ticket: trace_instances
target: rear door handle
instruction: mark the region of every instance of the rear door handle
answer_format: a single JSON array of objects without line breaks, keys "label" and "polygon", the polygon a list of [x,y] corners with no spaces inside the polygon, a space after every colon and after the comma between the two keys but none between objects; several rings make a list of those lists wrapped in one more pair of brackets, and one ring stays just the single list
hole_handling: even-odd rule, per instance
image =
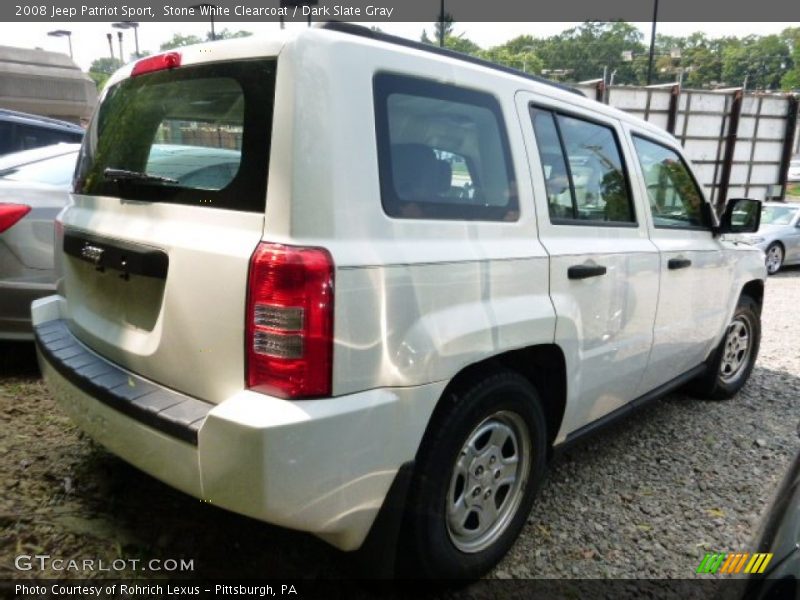
[{"label": "rear door handle", "polygon": [[605,275],[607,271],[606,266],[598,265],[580,264],[582,265],[574,265],[568,268],[568,278],[571,279],[578,280]]},{"label": "rear door handle", "polygon": [[690,267],[692,263],[691,259],[681,258],[673,258],[668,260],[668,269],[673,270],[681,269]]}]

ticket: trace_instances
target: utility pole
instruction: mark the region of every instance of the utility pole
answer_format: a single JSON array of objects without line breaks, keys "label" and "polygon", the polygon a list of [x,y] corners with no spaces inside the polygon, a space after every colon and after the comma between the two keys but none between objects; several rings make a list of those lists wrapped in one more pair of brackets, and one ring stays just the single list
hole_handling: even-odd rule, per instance
[{"label": "utility pole", "polygon": [[124,59],[123,48],[123,32],[118,30],[117,35],[118,33],[119,49],[120,63],[123,64],[125,63]]},{"label": "utility pole", "polygon": [[654,9],[651,33],[648,67],[647,78],[647,85],[651,85],[655,51],[656,29],[658,14],[658,0],[654,0]]},{"label": "utility pole", "polygon": [[110,54],[110,58],[113,60],[115,58],[114,54],[112,33],[107,33],[106,35],[109,47]]},{"label": "utility pole", "polygon": [[140,58],[140,54],[138,38],[138,31],[139,23],[134,21],[125,21],[119,22],[112,23],[112,27],[122,30],[129,29],[134,29],[135,47],[135,55],[137,59]]},{"label": "utility pole", "polygon": [[444,48],[445,34],[445,13],[444,0],[440,0],[440,6],[439,23],[440,27],[439,32],[439,46]]},{"label": "utility pole", "polygon": [[50,32],[46,35],[53,37],[68,37],[69,52],[70,58],[74,58],[73,55],[73,50],[71,40],[71,36],[72,32],[68,30],[55,30]]}]

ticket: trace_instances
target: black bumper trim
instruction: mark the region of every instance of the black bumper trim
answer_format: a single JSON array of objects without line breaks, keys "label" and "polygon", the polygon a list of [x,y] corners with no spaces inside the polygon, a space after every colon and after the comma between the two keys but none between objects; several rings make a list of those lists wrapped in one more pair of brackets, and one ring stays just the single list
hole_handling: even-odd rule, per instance
[{"label": "black bumper trim", "polygon": [[59,373],[83,392],[103,403],[154,429],[197,446],[198,431],[208,413],[215,405],[160,387],[134,374],[127,372],[89,350],[74,337],[63,320],[53,320],[34,328],[36,344],[43,359]]}]

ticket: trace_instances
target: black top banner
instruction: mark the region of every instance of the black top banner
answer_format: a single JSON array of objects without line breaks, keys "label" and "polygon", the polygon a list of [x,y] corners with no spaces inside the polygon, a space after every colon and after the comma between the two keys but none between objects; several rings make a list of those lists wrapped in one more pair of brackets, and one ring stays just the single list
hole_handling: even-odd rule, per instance
[{"label": "black top banner", "polygon": [[[220,0],[201,3],[190,0],[130,0],[126,2],[71,0],[53,0],[45,2],[21,1],[0,3],[0,21],[94,21],[103,22],[111,20],[162,21],[201,21],[213,18],[217,21],[304,21],[310,18],[315,21],[332,20],[378,22],[430,22],[439,19],[442,3],[438,0]],[[457,22],[513,22],[610,20],[649,21],[653,19],[656,0],[568,0],[546,1],[520,0],[444,0],[444,12]],[[800,20],[800,4],[795,0],[660,0],[657,20],[679,22],[759,22]]]}]

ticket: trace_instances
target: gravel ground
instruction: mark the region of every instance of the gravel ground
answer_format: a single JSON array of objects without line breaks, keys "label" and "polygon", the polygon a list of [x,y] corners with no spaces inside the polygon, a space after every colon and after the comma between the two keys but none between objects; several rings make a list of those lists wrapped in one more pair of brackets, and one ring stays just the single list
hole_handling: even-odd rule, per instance
[{"label": "gravel ground", "polygon": [[[744,550],[773,492],[797,447],[800,389],[800,344],[795,317],[800,297],[800,268],[793,268],[768,280],[761,352],[752,379],[740,395],[729,402],[703,402],[674,394],[557,458],[519,541],[490,578],[691,578],[704,553]],[[351,564],[345,557],[309,535],[283,530],[202,504],[133,469],[80,434],[58,410],[38,376],[31,344],[0,344],[0,555],[0,577],[87,576],[87,572],[19,572],[12,563],[17,554],[48,554],[59,558],[132,559],[194,559],[194,571],[186,576],[291,579],[347,576]],[[92,576],[161,577],[163,572],[127,570],[118,573],[96,572]]]}]

